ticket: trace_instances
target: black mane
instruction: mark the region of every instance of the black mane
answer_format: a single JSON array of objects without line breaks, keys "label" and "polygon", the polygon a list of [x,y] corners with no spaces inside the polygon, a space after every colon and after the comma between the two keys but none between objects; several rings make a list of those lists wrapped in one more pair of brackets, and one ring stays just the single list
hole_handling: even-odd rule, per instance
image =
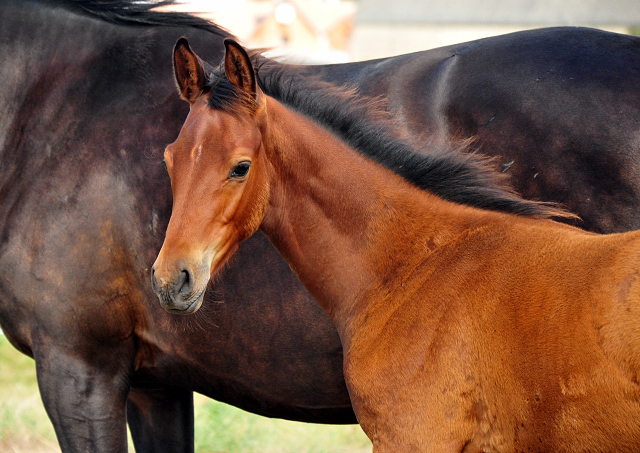
[{"label": "black mane", "polygon": [[[565,216],[570,215],[554,204],[523,199],[511,188],[507,181],[508,176],[496,169],[493,161],[485,156],[472,152],[469,142],[456,146],[434,146],[405,138],[399,138],[396,131],[399,126],[385,108],[382,100],[359,96],[356,90],[343,87],[336,87],[324,82],[301,77],[295,80],[283,70],[270,69],[265,77],[259,77],[259,83],[264,91],[287,106],[322,124],[355,149],[421,188],[450,201],[475,207],[521,215],[544,217]],[[263,67],[274,65],[270,61],[262,59],[258,64]]]},{"label": "black mane", "polygon": [[61,7],[82,14],[98,18],[111,23],[119,25],[164,26],[181,26],[202,29],[223,37],[233,37],[231,33],[209,21],[191,14],[178,12],[156,10],[156,8],[176,4],[174,0],[151,0],[147,1],[131,0],[37,0],[36,3],[47,4],[56,7]]}]

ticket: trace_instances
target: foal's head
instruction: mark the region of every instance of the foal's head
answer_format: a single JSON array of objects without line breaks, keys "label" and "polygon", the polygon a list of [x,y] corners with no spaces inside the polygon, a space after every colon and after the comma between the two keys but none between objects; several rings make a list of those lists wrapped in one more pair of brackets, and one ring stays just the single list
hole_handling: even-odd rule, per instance
[{"label": "foal's head", "polygon": [[233,40],[225,40],[224,74],[212,79],[205,72],[205,67],[183,37],[176,44],[174,51],[174,67],[176,80],[181,96],[191,104],[190,111],[177,139],[166,148],[164,157],[171,180],[174,204],[164,243],[153,268],[152,284],[166,310],[187,314],[194,312],[200,307],[209,278],[217,272],[234,252],[240,242],[257,230],[261,222],[268,198],[267,165],[264,155],[262,140],[266,125],[266,98],[258,87],[254,70],[246,51]]}]

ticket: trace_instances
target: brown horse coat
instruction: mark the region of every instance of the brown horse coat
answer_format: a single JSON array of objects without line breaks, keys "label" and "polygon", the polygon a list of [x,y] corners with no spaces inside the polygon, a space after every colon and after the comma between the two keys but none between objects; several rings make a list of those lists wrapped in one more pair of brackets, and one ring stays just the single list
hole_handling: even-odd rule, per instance
[{"label": "brown horse coat", "polygon": [[[226,78],[205,81],[196,69],[199,62],[184,40],[176,44],[177,83],[192,109],[178,138],[165,152],[175,202],[164,245],[154,266],[154,285],[160,298],[178,298],[186,307],[197,307],[202,301],[201,290],[233,253],[240,242],[260,227],[336,324],[345,352],[344,371],[356,416],[378,452],[523,452],[631,452],[640,450],[640,397],[638,385],[640,333],[637,322],[640,309],[640,232],[601,236],[548,220],[462,205],[421,189],[360,154],[316,124],[259,91],[246,51],[227,39]],[[450,195],[452,188],[468,193],[476,180],[467,173],[439,190]],[[512,194],[496,191],[484,196],[513,201]],[[460,160],[457,168],[465,168],[469,161]]]}]

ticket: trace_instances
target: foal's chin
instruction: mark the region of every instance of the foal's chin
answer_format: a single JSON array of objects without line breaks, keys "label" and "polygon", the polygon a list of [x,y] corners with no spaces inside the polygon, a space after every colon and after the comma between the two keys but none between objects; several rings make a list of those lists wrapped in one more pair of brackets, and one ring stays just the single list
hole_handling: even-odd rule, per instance
[{"label": "foal's chin", "polygon": [[202,288],[194,291],[189,295],[185,297],[175,298],[177,297],[171,297],[165,290],[159,290],[157,294],[162,308],[170,314],[187,315],[194,313],[201,308],[204,298],[207,284],[205,284]]},{"label": "foal's chin", "polygon": [[205,291],[203,290],[201,293],[185,304],[185,308],[174,308],[164,307],[166,311],[172,314],[183,315],[189,315],[194,313],[200,309],[203,303]]}]

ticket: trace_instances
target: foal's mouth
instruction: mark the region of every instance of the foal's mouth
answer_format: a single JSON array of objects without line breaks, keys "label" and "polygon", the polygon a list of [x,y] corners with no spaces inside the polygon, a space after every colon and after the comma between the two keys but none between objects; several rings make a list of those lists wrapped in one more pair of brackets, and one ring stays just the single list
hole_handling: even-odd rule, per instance
[{"label": "foal's mouth", "polygon": [[188,315],[194,313],[201,308],[204,299],[204,295],[206,290],[206,285],[197,292],[187,297],[183,302],[184,308],[173,306],[176,308],[172,308],[168,306],[164,307],[166,311],[172,314],[184,315]]}]

